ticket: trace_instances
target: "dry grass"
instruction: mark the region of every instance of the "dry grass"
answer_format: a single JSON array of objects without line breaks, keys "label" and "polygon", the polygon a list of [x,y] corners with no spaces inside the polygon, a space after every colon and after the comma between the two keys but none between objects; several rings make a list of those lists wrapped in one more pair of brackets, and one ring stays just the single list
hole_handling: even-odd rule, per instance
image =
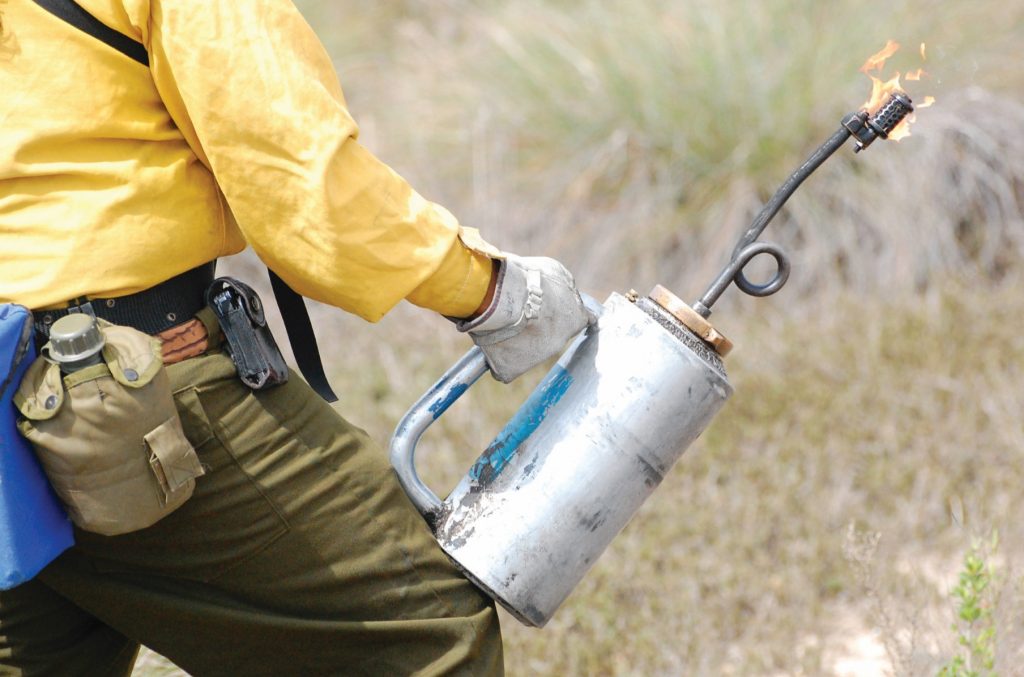
[{"label": "dry grass", "polygon": [[[664,2],[606,3],[589,1],[510,3],[447,0],[406,15],[331,8],[356,20],[328,36],[369,144],[413,179],[415,184],[507,248],[546,252],[564,258],[581,279],[600,289],[647,288],[655,281],[694,291],[707,282],[763,200],[838,124],[840,117],[866,99],[869,84],[856,68],[891,36],[906,45],[892,65],[903,70],[920,65],[916,45],[928,40],[930,80],[912,84],[912,95],[936,94],[940,105],[921,112],[918,137],[855,157],[848,151],[825,167],[766,236],[800,246],[798,262],[804,289],[821,290],[821,284],[894,283],[911,289],[933,273],[955,264],[964,221],[977,222],[980,210],[1007,203],[1007,182],[1019,190],[1023,79],[1015,58],[1024,48],[1024,2],[973,2],[899,3],[868,7],[852,0],[823,4],[805,0],[777,0],[767,3]],[[1019,231],[1019,204],[983,214],[984,231]],[[907,250],[906,242],[939,246],[909,267],[891,257]],[[929,239],[907,229],[908,223],[928,227]],[[350,50],[349,43],[374,47]]]},{"label": "dry grass", "polygon": [[[935,294],[924,303],[914,300],[882,305],[848,298],[828,312],[829,320],[811,326],[801,317],[779,322],[752,320],[737,328],[744,341],[729,365],[737,392],[731,404],[612,547],[551,627],[541,632],[509,629],[510,655],[532,657],[538,670],[518,668],[513,674],[825,674],[824,652],[845,638],[833,633],[844,613],[865,613],[889,636],[902,637],[917,625],[917,641],[901,640],[913,657],[903,674],[926,674],[952,648],[945,594],[970,535],[998,527],[1005,536],[1005,567],[1020,566],[1023,532],[1019,524],[1022,434],[1020,416],[1024,345],[1011,319],[1024,310],[1024,300],[1012,285],[975,304],[961,301],[957,289]],[[850,525],[881,534],[869,577],[863,577],[842,555]],[[1008,619],[1000,639],[1010,648],[1024,640],[1019,617]],[[963,506],[960,526],[950,518],[950,504]],[[936,621],[929,625],[919,609],[928,610]],[[1003,663],[1004,673],[1013,674],[1016,663]]]},{"label": "dry grass", "polygon": [[[1024,529],[1018,524],[1024,481],[1024,340],[1018,319],[1024,314],[1024,98],[1019,56],[1024,50],[1024,2],[817,3],[805,0],[742,3],[453,0],[365,3],[299,2],[333,51],[366,142],[425,192],[508,249],[561,256],[594,295],[663,283],[690,299],[703,290],[762,201],[868,92],[857,66],[891,36],[910,46],[927,39],[932,79],[911,94],[936,94],[939,104],[921,112],[913,138],[835,157],[808,181],[766,235],[791,250],[795,274],[778,298],[757,302],[730,290],[716,310],[715,321],[739,346],[727,363],[737,394],[545,629],[529,630],[506,618],[507,666],[511,675],[708,675],[935,674],[956,650],[949,596],[963,553],[975,538],[999,529],[998,666],[1001,675],[1024,674]],[[468,346],[442,319],[402,306],[376,327],[322,308],[316,314],[335,383],[344,384],[342,411],[384,443],[406,407]],[[421,446],[428,481],[440,493],[452,486],[529,391],[530,384],[485,382],[443,417]],[[879,660],[850,668],[873,651]]]}]

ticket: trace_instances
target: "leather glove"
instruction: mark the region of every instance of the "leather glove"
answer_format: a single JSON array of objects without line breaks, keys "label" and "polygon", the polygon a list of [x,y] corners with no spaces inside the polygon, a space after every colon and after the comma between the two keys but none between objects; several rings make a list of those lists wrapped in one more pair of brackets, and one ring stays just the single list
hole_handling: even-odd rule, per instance
[{"label": "leather glove", "polygon": [[456,321],[457,330],[467,333],[483,351],[488,365],[497,380],[507,383],[561,351],[568,341],[596,319],[585,307],[570,272],[556,260],[543,257],[520,257],[510,255],[499,263],[498,278],[492,302],[481,315],[471,320]]}]

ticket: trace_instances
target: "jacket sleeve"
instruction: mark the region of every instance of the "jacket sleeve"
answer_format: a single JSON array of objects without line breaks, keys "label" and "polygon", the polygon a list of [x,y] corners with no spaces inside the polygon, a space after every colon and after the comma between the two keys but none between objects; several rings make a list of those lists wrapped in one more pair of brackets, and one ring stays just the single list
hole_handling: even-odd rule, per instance
[{"label": "jacket sleeve", "polygon": [[471,314],[484,296],[491,269],[489,257],[464,245],[459,224],[447,210],[422,198],[404,180],[357,142],[357,127],[349,113],[331,61],[318,38],[289,0],[126,0],[148,16],[140,25],[158,90],[171,115],[202,162],[213,172],[240,231],[259,256],[299,293],[376,321],[403,298],[447,315],[464,316]]}]

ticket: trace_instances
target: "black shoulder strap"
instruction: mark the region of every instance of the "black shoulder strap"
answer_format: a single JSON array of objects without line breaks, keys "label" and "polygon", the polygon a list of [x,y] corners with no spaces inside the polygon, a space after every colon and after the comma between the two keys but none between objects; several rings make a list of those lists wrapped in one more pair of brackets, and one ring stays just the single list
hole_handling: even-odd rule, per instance
[{"label": "black shoulder strap", "polygon": [[144,45],[102,23],[72,0],[34,0],[36,4],[61,19],[84,32],[96,38],[130,58],[148,67],[149,63],[148,54]]},{"label": "black shoulder strap", "polygon": [[315,335],[303,297],[292,289],[276,273],[267,267],[273,291],[297,365],[308,383],[326,402],[336,402],[338,398],[331,388],[325,375]]},{"label": "black shoulder strap", "polygon": [[[329,384],[325,374],[312,326],[303,298],[268,268],[272,287],[298,367],[312,388],[326,401],[334,403],[338,399]],[[36,4],[73,26],[96,38],[148,68],[149,60],[145,46],[129,37],[105,25],[72,0],[34,0]]]}]

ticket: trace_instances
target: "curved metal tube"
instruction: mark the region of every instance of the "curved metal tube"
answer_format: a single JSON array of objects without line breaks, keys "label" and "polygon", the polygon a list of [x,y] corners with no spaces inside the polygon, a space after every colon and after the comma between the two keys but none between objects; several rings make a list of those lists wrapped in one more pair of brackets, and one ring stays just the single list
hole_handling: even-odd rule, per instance
[{"label": "curved metal tube", "polygon": [[[730,262],[700,298],[692,306],[695,311],[705,318],[711,315],[711,307],[734,280],[741,290],[750,295],[760,297],[768,296],[780,290],[788,279],[791,267],[788,257],[780,247],[772,243],[757,242],[745,246]],[[750,282],[743,274],[743,269],[754,257],[766,253],[771,255],[777,263],[777,269],[773,277],[766,284],[758,285]]]},{"label": "curved metal tube", "polygon": [[437,383],[412,406],[399,423],[389,445],[390,461],[404,490],[421,514],[430,521],[441,507],[442,502],[423,482],[416,472],[414,455],[415,447],[424,431],[488,370],[483,351],[475,345],[447,371],[442,376]]},{"label": "curved metal tube", "polygon": [[[765,205],[734,248],[733,259],[748,245],[756,241],[767,225],[783,205],[804,180],[853,136],[857,144],[856,151],[866,148],[876,137],[886,138],[901,121],[914,110],[911,100],[904,91],[892,92],[879,109],[872,116],[864,109],[843,117],[839,130],[833,133],[782,185]],[[753,287],[741,274],[737,279],[737,284],[743,288],[743,283]]]},{"label": "curved metal tube", "polygon": [[602,303],[593,297],[580,291],[580,296],[586,309],[590,311],[595,318],[599,318],[604,311],[604,307]]},{"label": "curved metal tube", "polygon": [[[706,319],[711,313],[711,307],[733,280],[741,290],[750,295],[761,297],[774,294],[786,283],[790,270],[790,264],[784,252],[774,244],[757,245],[756,241],[771,220],[805,179],[849,139],[852,133],[844,124],[795,171],[789,177],[764,206],[734,247],[732,259],[727,267],[723,270],[701,298],[693,304],[693,308]],[[767,253],[774,257],[778,265],[775,276],[765,285],[756,285],[745,276],[743,269],[750,259],[761,253]]]},{"label": "curved metal tube", "polygon": [[741,253],[741,258],[748,262],[756,256],[763,253],[767,253],[775,259],[777,266],[776,273],[767,283],[760,285],[750,282],[742,270],[746,264],[741,264],[734,278],[736,285],[747,294],[757,297],[764,297],[774,294],[782,288],[788,279],[791,268],[789,258],[783,250],[773,243],[755,243],[745,248]]},{"label": "curved metal tube", "polygon": [[813,154],[783,183],[773,196],[765,205],[740,239],[734,249],[734,260],[746,246],[756,241],[771,220],[800,185],[812,173],[850,138],[852,132],[841,126],[827,141],[817,148]]}]

